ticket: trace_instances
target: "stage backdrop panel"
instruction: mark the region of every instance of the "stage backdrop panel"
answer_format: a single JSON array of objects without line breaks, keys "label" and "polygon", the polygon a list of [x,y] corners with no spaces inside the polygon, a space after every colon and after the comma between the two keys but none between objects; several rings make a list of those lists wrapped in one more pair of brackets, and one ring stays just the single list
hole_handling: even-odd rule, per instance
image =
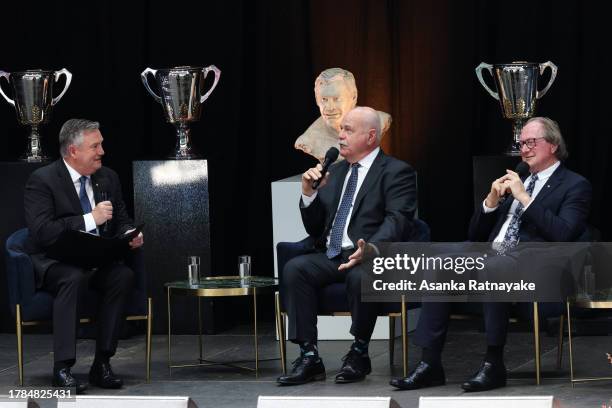
[{"label": "stage backdrop panel", "polygon": [[[159,333],[167,333],[167,299],[164,283],[172,281],[187,279],[187,256],[201,256],[201,272],[203,276],[211,276],[211,265],[208,180],[208,169],[207,160],[133,161],[134,193],[134,210],[136,223],[145,223],[144,232],[144,242],[145,265],[150,281],[150,291],[154,301],[154,332]],[[197,299],[192,297],[172,296],[172,334],[195,334],[197,330]],[[202,298],[203,325],[205,333],[214,333],[213,301]]]}]

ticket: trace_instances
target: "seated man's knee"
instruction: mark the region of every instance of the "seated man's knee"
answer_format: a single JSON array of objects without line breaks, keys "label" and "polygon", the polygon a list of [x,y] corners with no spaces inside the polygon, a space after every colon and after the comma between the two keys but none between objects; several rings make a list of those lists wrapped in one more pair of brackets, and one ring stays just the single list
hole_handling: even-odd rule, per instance
[{"label": "seated man's knee", "polygon": [[292,287],[299,282],[303,280],[304,268],[303,262],[299,256],[288,261],[285,265],[282,272],[282,277],[283,287]]},{"label": "seated man's knee", "polygon": [[345,280],[347,291],[353,293],[357,293],[361,292],[362,269],[359,265],[350,269],[348,272]]}]

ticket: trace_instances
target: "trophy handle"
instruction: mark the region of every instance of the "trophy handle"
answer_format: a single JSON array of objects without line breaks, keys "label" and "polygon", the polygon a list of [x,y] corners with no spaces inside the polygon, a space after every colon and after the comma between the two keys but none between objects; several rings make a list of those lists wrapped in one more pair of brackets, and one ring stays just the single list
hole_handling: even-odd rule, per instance
[{"label": "trophy handle", "polygon": [[62,74],[66,76],[66,82],[64,88],[60,94],[56,97],[52,99],[52,103],[51,104],[52,106],[56,104],[63,96],[66,92],[71,82],[72,76],[72,74],[66,69],[64,68],[60,70],[55,72],[55,82],[57,82],[59,78]]},{"label": "trophy handle", "polygon": [[498,100],[499,100],[499,96],[497,92],[492,91],[489,87],[485,82],[482,76],[482,69],[485,68],[490,72],[491,76],[493,76],[493,65],[482,62],[479,66],[477,66],[475,70],[478,78],[481,84],[490,95],[494,98]]},{"label": "trophy handle", "polygon": [[152,74],[154,77],[157,71],[157,70],[149,68],[146,68],[141,74],[141,78],[144,85],[146,89],[150,94],[158,103],[162,104],[162,102],[161,97],[156,94],[155,93],[150,87],[148,81],[148,74]]},{"label": "trophy handle", "polygon": [[204,68],[203,67],[202,71],[204,75],[203,81],[205,80],[207,76],[210,71],[213,71],[215,76],[213,84],[211,88],[205,94],[200,97],[200,103],[203,103],[209,96],[215,88],[216,87],[220,77],[221,72],[216,66],[212,65],[209,66]]},{"label": "trophy handle", "polygon": [[539,99],[545,95],[554,81],[556,77],[558,69],[556,65],[550,61],[546,61],[548,62],[542,63],[539,65],[540,69],[540,75],[542,75],[547,67],[551,69],[551,77],[548,83],[545,88],[541,91],[536,91],[536,98]]},{"label": "trophy handle", "polygon": [[[15,104],[14,100],[10,99],[3,91],[2,89],[1,82],[0,83],[0,94],[4,97],[7,102],[14,106],[15,106]],[[7,81],[8,82],[10,77],[10,73],[4,71],[0,71],[0,78],[4,77]]]}]

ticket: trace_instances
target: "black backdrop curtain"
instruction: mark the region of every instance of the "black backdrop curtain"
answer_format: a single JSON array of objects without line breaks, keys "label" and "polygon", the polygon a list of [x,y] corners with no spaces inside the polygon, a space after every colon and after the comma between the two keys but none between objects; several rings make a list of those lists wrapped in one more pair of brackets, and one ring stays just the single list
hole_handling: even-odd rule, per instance
[{"label": "black backdrop curtain", "polygon": [[[511,123],[502,119],[499,104],[480,87],[473,70],[481,62],[552,61],[560,67],[556,81],[539,105],[539,114],[558,120],[570,151],[568,166],[589,178],[595,187],[591,221],[608,240],[611,217],[604,204],[610,197],[606,180],[610,175],[610,81],[605,73],[610,66],[609,33],[605,3],[576,1],[533,1],[520,3],[482,0],[462,1],[341,0],[215,1],[154,2],[128,1],[17,3],[5,4],[0,31],[0,69],[10,71],[34,68],[68,69],[74,74],[72,86],[55,108],[51,124],[41,128],[48,151],[57,153],[57,135],[62,122],[74,116],[101,121],[106,153],[105,164],[120,172],[126,197],[131,206],[131,161],[139,158],[162,158],[174,147],[174,128],[163,120],[161,107],[145,91],[138,76],[145,67],[164,68],[180,65],[215,65],[223,71],[218,87],[205,103],[201,121],[192,127],[194,143],[209,160],[213,275],[234,273],[237,254],[252,254],[255,274],[273,275],[270,181],[303,172],[314,161],[292,147],[295,139],[318,115],[313,92],[313,80],[322,69],[337,66],[353,71],[357,80],[360,105],[369,105],[393,114],[391,132],[382,143],[385,151],[411,163],[419,172],[419,214],[430,224],[434,240],[464,240],[472,208],[472,155],[499,154],[510,140]],[[18,125],[13,108],[0,99],[0,160],[11,161],[25,150],[26,129]]]}]

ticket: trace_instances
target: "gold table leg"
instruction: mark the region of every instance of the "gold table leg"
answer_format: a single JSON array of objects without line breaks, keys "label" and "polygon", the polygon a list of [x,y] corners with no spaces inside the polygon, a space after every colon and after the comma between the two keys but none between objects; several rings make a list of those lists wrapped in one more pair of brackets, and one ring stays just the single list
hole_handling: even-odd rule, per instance
[{"label": "gold table leg", "polygon": [[281,362],[282,373],[285,375],[286,373],[286,359],[285,340],[284,317],[282,316],[280,304],[280,295],[278,291],[275,294],[275,308],[277,331],[278,335],[279,347]]},{"label": "gold table leg", "polygon": [[405,377],[407,376],[408,356],[407,330],[407,311],[405,299],[405,295],[402,295],[401,300],[401,309],[402,331],[402,343],[403,361],[402,359],[403,365],[403,376]]},{"label": "gold table leg", "polygon": [[257,318],[256,287],[254,287],[253,290],[253,307],[254,329],[254,337],[255,359],[255,370],[256,378],[258,378],[258,350],[257,327]]},{"label": "gold table leg", "polygon": [[197,299],[198,305],[198,333],[199,355],[199,361],[202,362],[203,358],[203,349],[202,328],[202,322],[201,303],[201,299],[198,295]]},{"label": "gold table leg", "polygon": [[540,386],[541,380],[541,372],[540,347],[539,324],[539,316],[538,303],[533,301],[533,309],[534,331],[534,339],[535,355],[536,377],[536,384]]},{"label": "gold table leg", "polygon": [[170,303],[171,295],[171,288],[167,286],[167,297],[168,331],[168,337],[167,341],[168,351],[168,367],[170,375],[171,375],[172,366],[171,359],[171,301]]}]

